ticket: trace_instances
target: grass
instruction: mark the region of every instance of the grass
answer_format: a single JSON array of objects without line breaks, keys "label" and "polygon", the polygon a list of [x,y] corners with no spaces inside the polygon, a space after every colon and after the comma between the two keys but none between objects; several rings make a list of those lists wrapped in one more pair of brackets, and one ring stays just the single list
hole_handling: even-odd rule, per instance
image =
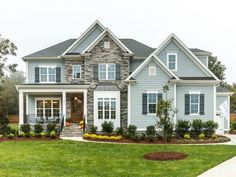
[{"label": "grass", "polygon": [[224,161],[236,155],[236,148],[233,146],[225,146],[221,145],[207,146],[175,145],[168,145],[168,151],[174,151],[183,152],[188,154],[188,158],[180,161],[161,162],[155,161],[147,161],[143,159],[143,155],[148,152],[159,151],[163,151],[165,146],[159,145],[126,145],[86,143],[69,141],[22,141],[20,142],[4,142],[0,143],[0,176],[18,176],[16,177],[36,176],[40,177],[53,176],[98,177],[120,177],[149,176],[153,177],[157,176],[168,177],[172,176],[179,177],[194,177]]}]

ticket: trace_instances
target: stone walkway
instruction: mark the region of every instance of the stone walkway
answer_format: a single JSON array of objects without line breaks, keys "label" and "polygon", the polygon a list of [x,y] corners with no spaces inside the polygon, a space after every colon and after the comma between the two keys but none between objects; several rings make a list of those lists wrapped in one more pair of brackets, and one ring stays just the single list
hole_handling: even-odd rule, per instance
[{"label": "stone walkway", "polygon": [[235,169],[236,161],[236,157],[235,157],[231,158],[231,159],[224,162],[216,166],[202,174],[197,177],[235,177],[236,175],[236,167]]}]

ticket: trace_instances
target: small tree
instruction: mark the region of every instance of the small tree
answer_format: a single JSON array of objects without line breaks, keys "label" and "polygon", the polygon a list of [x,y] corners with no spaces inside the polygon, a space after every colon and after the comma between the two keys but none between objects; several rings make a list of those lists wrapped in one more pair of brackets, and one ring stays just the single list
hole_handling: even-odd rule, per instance
[{"label": "small tree", "polygon": [[156,122],[157,122],[156,126],[162,130],[163,134],[162,134],[165,145],[165,149],[166,148],[166,144],[167,140],[170,140],[172,135],[174,126],[173,119],[175,112],[176,114],[176,110],[173,106],[173,100],[167,98],[167,93],[169,90],[168,84],[163,87],[163,92],[165,93],[166,99],[164,100],[158,101],[157,105],[157,109],[156,114],[157,118]]}]

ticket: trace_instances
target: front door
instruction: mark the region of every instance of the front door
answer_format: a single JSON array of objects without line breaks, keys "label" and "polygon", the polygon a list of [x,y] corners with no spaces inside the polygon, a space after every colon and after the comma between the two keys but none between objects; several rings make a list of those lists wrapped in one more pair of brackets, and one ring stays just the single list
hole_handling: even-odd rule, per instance
[{"label": "front door", "polygon": [[78,123],[83,120],[83,94],[74,94],[72,95],[71,96],[71,119],[73,123]]}]

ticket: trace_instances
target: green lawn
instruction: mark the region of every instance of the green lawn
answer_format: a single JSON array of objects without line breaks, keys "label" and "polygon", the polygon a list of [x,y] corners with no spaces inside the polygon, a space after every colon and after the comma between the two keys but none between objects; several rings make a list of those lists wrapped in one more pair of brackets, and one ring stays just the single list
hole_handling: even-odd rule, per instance
[{"label": "green lawn", "polygon": [[0,143],[0,176],[35,176],[39,177],[44,176],[55,176],[59,177],[66,176],[108,177],[149,176],[163,176],[161,177],[169,176],[180,177],[191,176],[195,177],[210,168],[236,155],[236,148],[233,146],[225,146],[221,145],[213,146],[208,146],[172,145],[168,146],[168,150],[173,151],[185,152],[189,155],[187,159],[179,161],[163,162],[155,161],[147,161],[143,159],[143,155],[148,152],[158,151],[162,151],[164,147],[160,145],[124,145],[87,143],[68,141],[54,141],[50,142],[44,141],[23,141],[19,142],[4,142]]}]

